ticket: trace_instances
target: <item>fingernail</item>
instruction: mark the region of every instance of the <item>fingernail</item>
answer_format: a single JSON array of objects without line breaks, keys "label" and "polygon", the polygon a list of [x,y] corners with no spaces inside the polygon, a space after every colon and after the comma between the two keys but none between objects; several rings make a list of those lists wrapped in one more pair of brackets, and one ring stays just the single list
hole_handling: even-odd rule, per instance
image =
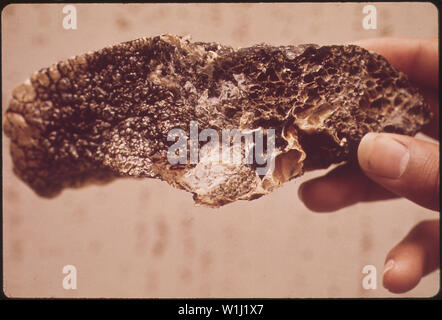
[{"label": "fingernail", "polygon": [[361,166],[363,170],[381,177],[393,179],[397,179],[401,177],[407,166],[410,157],[408,148],[397,140],[392,136],[387,134],[371,133],[367,133],[361,141],[358,152]]},{"label": "fingernail", "polygon": [[394,260],[391,259],[387,261],[384,267],[383,275],[384,277],[386,273],[395,267],[395,263]]}]

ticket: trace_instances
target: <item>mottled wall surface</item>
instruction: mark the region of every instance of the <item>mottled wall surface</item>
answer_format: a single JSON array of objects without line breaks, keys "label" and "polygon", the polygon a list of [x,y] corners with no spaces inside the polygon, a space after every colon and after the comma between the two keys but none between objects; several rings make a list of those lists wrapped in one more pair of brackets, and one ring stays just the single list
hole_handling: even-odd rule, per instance
[{"label": "mottled wall surface", "polygon": [[[68,189],[51,201],[39,197],[13,174],[8,139],[3,136],[3,235],[4,291],[10,297],[381,297],[394,296],[381,286],[381,274],[386,253],[418,222],[435,215],[403,199],[359,204],[330,215],[315,214],[304,207],[297,198],[297,190],[301,181],[323,174],[325,170],[309,173],[267,196],[251,202],[237,202],[218,209],[195,207],[190,194],[173,188],[161,181],[121,179],[104,186],[89,186],[78,190]],[[78,5],[78,30],[62,29],[63,5],[9,5],[2,11],[2,108],[4,113],[13,89],[35,71],[63,59],[119,42],[166,33],[182,35],[191,34],[194,41],[216,41],[236,47],[243,47],[263,42],[276,45],[305,43],[340,44],[363,38],[384,36],[419,37],[437,37],[437,9],[430,3],[376,3],[378,14],[378,29],[367,31],[362,28],[362,4],[200,4],[110,5]],[[403,296],[433,296],[439,289],[439,272],[435,272],[422,280],[416,288]],[[378,289],[367,291],[361,287],[363,265],[375,265],[378,270]],[[65,290],[62,286],[64,265],[74,265],[78,270],[77,290]]]}]

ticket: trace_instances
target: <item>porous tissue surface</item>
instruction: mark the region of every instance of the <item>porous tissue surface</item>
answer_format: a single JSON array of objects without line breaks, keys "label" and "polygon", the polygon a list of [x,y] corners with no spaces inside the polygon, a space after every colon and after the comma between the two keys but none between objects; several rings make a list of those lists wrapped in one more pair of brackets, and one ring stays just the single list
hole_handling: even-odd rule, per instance
[{"label": "porous tissue surface", "polygon": [[[331,164],[353,159],[362,136],[368,132],[390,132],[413,135],[432,118],[429,107],[404,74],[392,67],[384,57],[353,45],[318,46],[313,44],[302,45],[273,46],[262,44],[237,50],[221,44],[196,42],[172,35],[163,35],[152,38],[144,38],[115,45],[69,59],[40,70],[15,89],[4,119],[4,131],[11,140],[11,151],[15,173],[41,196],[53,197],[66,187],[79,187],[88,182],[107,182],[117,177],[159,178],[178,188],[192,192],[196,203],[216,207],[241,199],[256,199],[307,170],[327,167]],[[212,128],[220,132],[224,129],[275,129],[275,169],[264,176],[257,174],[254,164],[218,164],[203,155],[197,165],[191,163],[172,165],[167,161],[167,150],[174,143],[167,140],[168,132],[176,127],[189,132],[190,121],[198,121],[198,129]]]}]

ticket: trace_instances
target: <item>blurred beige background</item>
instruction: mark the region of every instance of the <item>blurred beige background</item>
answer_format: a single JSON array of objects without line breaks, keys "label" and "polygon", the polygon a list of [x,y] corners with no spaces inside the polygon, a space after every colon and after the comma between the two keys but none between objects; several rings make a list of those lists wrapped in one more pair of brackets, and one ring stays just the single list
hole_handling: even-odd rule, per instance
[{"label": "blurred beige background", "polygon": [[[105,186],[89,186],[79,190],[66,190],[57,198],[50,200],[40,198],[13,174],[8,139],[3,136],[3,244],[4,292],[11,297],[384,297],[395,296],[383,288],[381,279],[384,260],[387,253],[418,221],[436,217],[433,213],[405,200],[397,200],[359,204],[329,215],[315,214],[304,207],[298,199],[297,190],[301,181],[323,174],[324,170],[311,173],[290,182],[272,194],[251,202],[237,202],[218,209],[195,207],[190,194],[173,188],[161,181],[121,179]],[[363,38],[385,36],[422,37],[438,37],[437,8],[430,3],[376,3],[378,29],[367,31],[362,28],[363,3],[333,3],[329,4],[202,4],[76,5],[78,16],[78,30],[62,29],[63,5],[8,5],[2,12],[2,111],[6,109],[12,90],[36,70],[72,56],[124,41],[167,33],[182,35],[191,34],[194,41],[216,41],[236,47],[244,47],[263,42],[276,45],[305,43],[340,44]],[[422,280],[415,289],[400,296],[431,297],[439,291],[439,272],[435,272]],[[377,290],[362,289],[362,268],[368,264],[376,266],[378,271]],[[78,270],[77,290],[65,290],[62,286],[63,276],[62,267],[73,264]]]}]

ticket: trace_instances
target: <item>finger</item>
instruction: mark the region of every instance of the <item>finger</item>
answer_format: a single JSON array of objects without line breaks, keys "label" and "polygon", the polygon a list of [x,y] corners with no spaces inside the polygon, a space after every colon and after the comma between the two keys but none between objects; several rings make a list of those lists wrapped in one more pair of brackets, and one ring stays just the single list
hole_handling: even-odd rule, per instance
[{"label": "finger", "polygon": [[324,176],[313,179],[303,183],[298,190],[298,196],[310,210],[317,212],[330,212],[364,201],[373,201],[390,199],[398,196],[379,186],[362,173],[360,169],[347,164],[336,168]]},{"label": "finger", "polygon": [[383,286],[393,293],[401,293],[406,292],[412,289],[418,284],[422,277],[439,268],[440,258],[440,254],[439,245],[440,241],[439,230],[439,220],[432,220],[422,222],[415,226],[405,238],[395,247],[387,255],[383,278]]},{"label": "finger", "polygon": [[420,39],[398,38],[376,38],[374,39],[366,39],[354,42],[353,44],[363,47],[371,51],[375,51],[383,56],[395,67],[408,75],[411,81],[422,86],[438,89],[439,85],[439,78],[438,74],[439,68],[438,43],[438,39]]},{"label": "finger", "polygon": [[424,207],[434,210],[439,210],[439,144],[423,141],[412,137],[395,134],[385,133],[368,133],[362,139],[358,149],[358,157],[359,163],[365,174],[370,178],[395,194],[405,197]]}]

